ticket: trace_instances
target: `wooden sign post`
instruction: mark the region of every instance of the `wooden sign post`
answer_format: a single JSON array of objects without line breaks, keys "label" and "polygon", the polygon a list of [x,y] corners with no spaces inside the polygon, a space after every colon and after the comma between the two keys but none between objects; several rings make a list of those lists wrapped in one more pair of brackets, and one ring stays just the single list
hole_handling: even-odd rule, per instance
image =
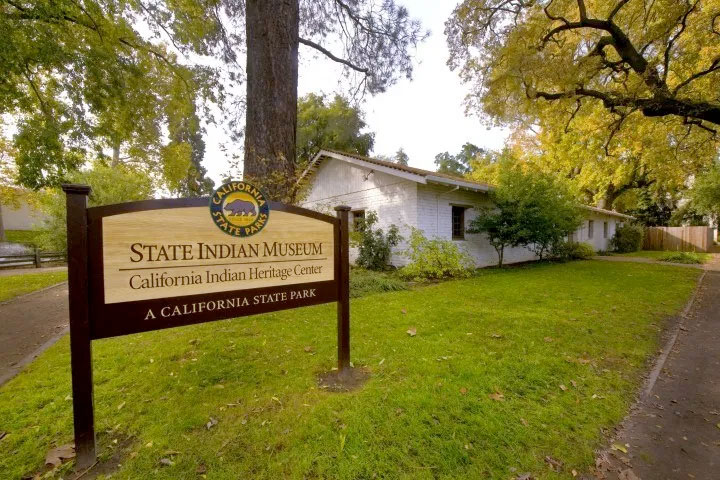
[{"label": "wooden sign post", "polygon": [[350,368],[349,242],[348,207],[336,207],[337,217],[267,200],[259,189],[245,181],[224,183],[210,198],[151,200],[88,208],[89,187],[84,185],[63,185],[67,206],[68,267],[72,388],[77,469],[86,469],[96,462],[91,346],[92,340],[332,302],[337,302],[338,360],[338,377],[347,375]]}]

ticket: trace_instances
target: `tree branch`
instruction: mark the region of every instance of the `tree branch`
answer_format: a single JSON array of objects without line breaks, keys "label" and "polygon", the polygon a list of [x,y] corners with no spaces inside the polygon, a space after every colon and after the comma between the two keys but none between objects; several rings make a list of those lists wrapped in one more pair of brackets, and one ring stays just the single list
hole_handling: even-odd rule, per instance
[{"label": "tree branch", "polygon": [[361,73],[368,74],[370,69],[366,68],[360,67],[345,59],[338,57],[333,54],[328,50],[320,45],[312,41],[303,38],[299,38],[299,43],[310,47],[322,53],[329,58],[334,61],[342,64],[356,71]]}]

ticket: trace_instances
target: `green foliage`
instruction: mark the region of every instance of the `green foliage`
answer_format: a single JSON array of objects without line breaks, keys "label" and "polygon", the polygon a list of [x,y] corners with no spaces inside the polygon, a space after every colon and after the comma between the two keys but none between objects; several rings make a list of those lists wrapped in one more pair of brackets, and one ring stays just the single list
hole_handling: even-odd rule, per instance
[{"label": "green foliage", "polygon": [[626,253],[639,251],[642,247],[644,238],[644,230],[641,225],[625,224],[622,226],[617,227],[614,235],[610,242],[610,245],[613,250],[619,253]]},{"label": "green foliage", "polygon": [[441,239],[427,239],[418,228],[413,228],[410,236],[408,250],[404,253],[410,260],[409,264],[402,268],[399,273],[402,278],[418,281],[427,280],[437,280],[449,278],[465,278],[471,276],[474,263],[472,257],[466,252],[460,249],[457,244],[449,240]]},{"label": "green foliage", "polygon": [[593,246],[584,242],[579,242],[565,241],[563,240],[553,245],[550,252],[552,258],[563,261],[570,260],[582,260],[591,258],[596,254]]},{"label": "green foliage", "polygon": [[399,165],[408,166],[409,164],[409,157],[402,147],[395,154],[394,159],[393,157],[393,162],[399,164]]},{"label": "green foliage", "polygon": [[470,165],[472,161],[484,152],[484,150],[468,142],[463,145],[460,152],[454,155],[444,152],[436,155],[434,163],[438,172],[452,175],[463,176],[471,171]]},{"label": "green foliage", "polygon": [[394,274],[386,272],[381,272],[369,270],[361,268],[352,268],[350,274],[350,296],[354,298],[379,293],[404,290],[408,289],[407,283]]},{"label": "green foliage", "polygon": [[38,245],[38,230],[5,230],[6,237],[6,241],[12,243],[19,243],[34,246]]},{"label": "green foliage", "polygon": [[485,234],[498,254],[498,265],[502,267],[505,247],[526,246],[542,259],[552,246],[577,229],[582,219],[581,212],[568,186],[551,175],[532,171],[524,171],[518,165],[503,161],[499,166],[497,188],[489,194],[495,207],[483,209],[470,223],[468,232]]},{"label": "green foliage", "polygon": [[481,115],[489,125],[504,125],[514,130],[510,140],[522,158],[550,173],[572,179],[588,204],[604,200],[606,208],[634,208],[631,191],[644,188],[673,193],[684,190],[686,179],[712,162],[720,150],[720,136],[714,134],[719,122],[717,86],[720,81],[720,45],[717,24],[718,0],[696,2],[672,0],[616,0],[551,1],[462,0],[446,24],[451,64],[473,88],[467,97],[468,109]]},{"label": "green foliage", "polygon": [[367,211],[365,218],[359,223],[359,239],[357,240],[359,252],[356,260],[356,264],[369,270],[381,271],[387,269],[393,247],[398,245],[402,238],[399,234],[397,226],[391,224],[386,235],[382,228],[375,227],[378,221],[377,213],[373,211]]},{"label": "green foliage", "polygon": [[298,104],[297,136],[296,138],[298,159],[301,166],[306,164],[323,148],[333,149],[367,156],[373,148],[375,134],[371,132],[363,132],[367,126],[364,120],[364,114],[359,108],[351,106],[349,101],[338,94],[330,101],[323,95],[310,93],[299,99]]},{"label": "green foliage", "polygon": [[[152,198],[153,190],[152,181],[145,172],[121,165],[110,166],[102,162],[95,162],[90,170],[72,172],[68,176],[69,182],[90,185],[92,189],[89,199],[89,206],[98,206]],[[65,195],[59,188],[52,188],[36,193],[36,200],[41,211],[49,217],[44,226],[38,231],[36,242],[41,248],[51,251],[66,251],[66,218]]]},{"label": "green foliage", "polygon": [[713,216],[720,219],[720,163],[716,162],[711,167],[696,178],[690,193],[691,202],[695,210],[701,214]]},{"label": "green foliage", "polygon": [[[0,6],[0,33],[3,53],[0,63],[4,81],[0,83],[0,114],[12,116],[18,128],[13,140],[18,181],[21,185],[34,189],[57,186],[89,159],[111,157],[114,164],[129,163],[150,167],[159,175],[167,174],[168,188],[175,191],[178,179],[187,175],[188,163],[178,163],[179,156],[162,154],[167,132],[173,140],[178,126],[194,112],[196,101],[202,103],[222,97],[223,87],[216,79],[214,69],[183,65],[159,38],[162,32],[182,52],[211,53],[209,46],[196,43],[206,35],[218,35],[203,27],[212,27],[216,18],[201,13],[204,9],[182,1],[171,4],[156,3],[149,7],[139,2],[120,2],[113,0],[88,0],[81,3],[70,0],[59,0],[50,2],[3,2]],[[135,28],[141,23],[150,33]]]},{"label": "green foliage", "polygon": [[675,252],[668,252],[664,254],[660,257],[660,261],[666,262],[688,264],[700,264],[704,263],[703,258],[695,252],[684,252],[679,251]]}]

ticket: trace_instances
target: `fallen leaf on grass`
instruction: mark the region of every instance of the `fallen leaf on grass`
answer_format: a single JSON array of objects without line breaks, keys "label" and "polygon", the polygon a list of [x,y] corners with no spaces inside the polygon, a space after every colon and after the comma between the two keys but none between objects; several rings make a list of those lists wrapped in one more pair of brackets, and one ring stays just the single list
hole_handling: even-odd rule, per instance
[{"label": "fallen leaf on grass", "polygon": [[567,391],[567,387],[563,384],[560,384],[559,387],[562,391]]},{"label": "fallen leaf on grass", "polygon": [[576,388],[577,388],[577,382],[575,380],[571,380],[570,382],[573,387]]},{"label": "fallen leaf on grass", "polygon": [[551,469],[556,472],[560,472],[562,468],[563,464],[563,463],[547,455],[544,459]]},{"label": "fallen leaf on grass", "polygon": [[50,450],[46,455],[45,462],[46,465],[51,465],[56,468],[62,464],[63,460],[67,460],[71,459],[75,457],[75,449],[73,444],[67,444],[55,448]]},{"label": "fallen leaf on grass", "polygon": [[171,456],[174,456],[179,455],[181,452],[174,450],[168,450],[163,453],[167,456],[173,457]]},{"label": "fallen leaf on grass", "polygon": [[206,425],[206,428],[209,430],[218,424],[218,420],[212,417],[210,417],[209,420]]},{"label": "fallen leaf on grass", "polygon": [[304,350],[307,353],[311,353],[313,350],[314,349],[310,346],[306,346],[305,345]]},{"label": "fallen leaf on grass", "polygon": [[201,475],[207,473],[207,469],[205,465],[200,465],[195,469],[196,474]]},{"label": "fallen leaf on grass", "polygon": [[553,342],[553,338],[548,336],[549,337],[544,337],[544,341],[549,343],[552,342]]},{"label": "fallen leaf on grass", "polygon": [[489,395],[489,398],[496,401],[504,401],[504,396],[503,394],[499,392],[496,392]]},{"label": "fallen leaf on grass", "polygon": [[578,473],[574,468],[571,472],[572,476],[575,477],[579,474]]},{"label": "fallen leaf on grass", "polygon": [[117,409],[120,410],[126,405],[126,402],[122,402],[122,403],[118,405]]},{"label": "fallen leaf on grass", "polygon": [[461,389],[460,387],[460,392],[462,395],[466,395],[468,390],[466,389],[468,388],[463,387]]},{"label": "fallen leaf on grass", "polygon": [[623,445],[618,443],[614,443],[611,445],[611,449],[613,450],[620,451],[627,454],[628,452],[627,448]]},{"label": "fallen leaf on grass", "polygon": [[411,327],[413,328],[408,329],[406,333],[410,336],[412,337],[416,336],[417,331],[415,327]]},{"label": "fallen leaf on grass", "polygon": [[1,440],[6,437],[7,433],[8,432],[0,431],[0,440]]},{"label": "fallen leaf on grass", "polygon": [[491,337],[492,338],[499,339],[503,338],[503,335],[495,333],[490,335]]},{"label": "fallen leaf on grass", "polygon": [[535,480],[535,477],[531,476],[533,475],[529,473],[525,473],[518,476],[517,476],[515,480]]},{"label": "fallen leaf on grass", "polygon": [[174,465],[174,462],[167,458],[162,458],[159,463],[163,466],[170,466]]},{"label": "fallen leaf on grass", "polygon": [[407,312],[406,309],[401,309],[401,313],[404,314],[408,313]]}]

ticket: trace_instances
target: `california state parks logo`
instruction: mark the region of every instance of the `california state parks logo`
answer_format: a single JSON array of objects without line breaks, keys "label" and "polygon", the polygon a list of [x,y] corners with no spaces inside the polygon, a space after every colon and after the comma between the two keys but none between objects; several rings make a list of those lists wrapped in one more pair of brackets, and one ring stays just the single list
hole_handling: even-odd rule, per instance
[{"label": "california state parks logo", "polygon": [[222,185],[214,191],[210,198],[210,211],[213,222],[224,232],[235,237],[247,237],[255,234],[262,230],[269,220],[269,203],[262,191],[250,183],[242,181],[231,181]]}]

